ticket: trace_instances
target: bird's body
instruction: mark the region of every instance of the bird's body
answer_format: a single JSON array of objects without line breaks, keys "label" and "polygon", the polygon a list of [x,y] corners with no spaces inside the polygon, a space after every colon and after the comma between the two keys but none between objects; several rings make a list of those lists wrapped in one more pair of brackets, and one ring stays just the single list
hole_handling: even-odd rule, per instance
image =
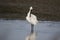
[{"label": "bird's body", "polygon": [[35,26],[38,22],[37,17],[35,15],[31,14],[31,10],[34,8],[30,7],[30,9],[26,17],[26,19],[30,24],[31,22],[31,33],[30,31],[31,35],[30,35],[25,39],[28,40],[35,40],[35,36],[36,38],[33,28],[34,28],[34,24]]},{"label": "bird's body", "polygon": [[38,22],[37,17],[35,15],[31,14],[30,13],[32,9],[32,7],[30,7],[30,9],[27,15],[26,20],[30,23],[34,25],[36,25]]},{"label": "bird's body", "polygon": [[37,19],[35,15],[31,14],[31,17],[26,17],[27,21],[32,24],[36,25],[38,22],[36,19]]}]

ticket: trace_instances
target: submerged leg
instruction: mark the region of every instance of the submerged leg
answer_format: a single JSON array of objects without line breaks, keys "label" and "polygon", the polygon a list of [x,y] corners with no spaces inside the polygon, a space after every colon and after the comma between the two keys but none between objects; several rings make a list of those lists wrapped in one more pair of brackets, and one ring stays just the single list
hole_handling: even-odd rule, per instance
[{"label": "submerged leg", "polygon": [[31,24],[31,33],[35,32],[34,31],[34,26],[35,25]]}]

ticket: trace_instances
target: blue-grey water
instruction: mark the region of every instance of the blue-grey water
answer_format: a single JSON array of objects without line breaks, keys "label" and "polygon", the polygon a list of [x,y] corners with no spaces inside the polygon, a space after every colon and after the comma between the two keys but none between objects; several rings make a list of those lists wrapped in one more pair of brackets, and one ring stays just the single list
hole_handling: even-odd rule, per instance
[{"label": "blue-grey water", "polygon": [[[30,23],[29,23],[25,20],[0,20],[0,40],[25,40],[26,37],[28,37],[26,36],[30,34],[30,25],[31,27]],[[39,22],[34,28],[34,30],[36,34],[36,40],[55,40],[52,38],[58,38],[60,34],[60,22],[50,21],[39,21]]]}]

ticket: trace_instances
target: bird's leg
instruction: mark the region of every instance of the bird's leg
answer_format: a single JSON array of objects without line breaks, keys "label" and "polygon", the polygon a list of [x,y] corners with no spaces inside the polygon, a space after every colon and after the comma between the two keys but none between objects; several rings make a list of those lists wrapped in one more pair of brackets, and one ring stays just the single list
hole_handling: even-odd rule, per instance
[{"label": "bird's leg", "polygon": [[34,31],[34,26],[35,25],[31,24],[31,33],[35,32]]}]

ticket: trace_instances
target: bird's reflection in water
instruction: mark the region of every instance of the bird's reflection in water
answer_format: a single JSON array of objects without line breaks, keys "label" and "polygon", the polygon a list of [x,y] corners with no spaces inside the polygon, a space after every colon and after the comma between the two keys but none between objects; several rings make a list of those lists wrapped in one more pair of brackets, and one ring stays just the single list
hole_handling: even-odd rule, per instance
[{"label": "bird's reflection in water", "polygon": [[26,40],[35,40],[36,38],[36,33],[34,32],[32,33],[30,33],[26,38]]}]

